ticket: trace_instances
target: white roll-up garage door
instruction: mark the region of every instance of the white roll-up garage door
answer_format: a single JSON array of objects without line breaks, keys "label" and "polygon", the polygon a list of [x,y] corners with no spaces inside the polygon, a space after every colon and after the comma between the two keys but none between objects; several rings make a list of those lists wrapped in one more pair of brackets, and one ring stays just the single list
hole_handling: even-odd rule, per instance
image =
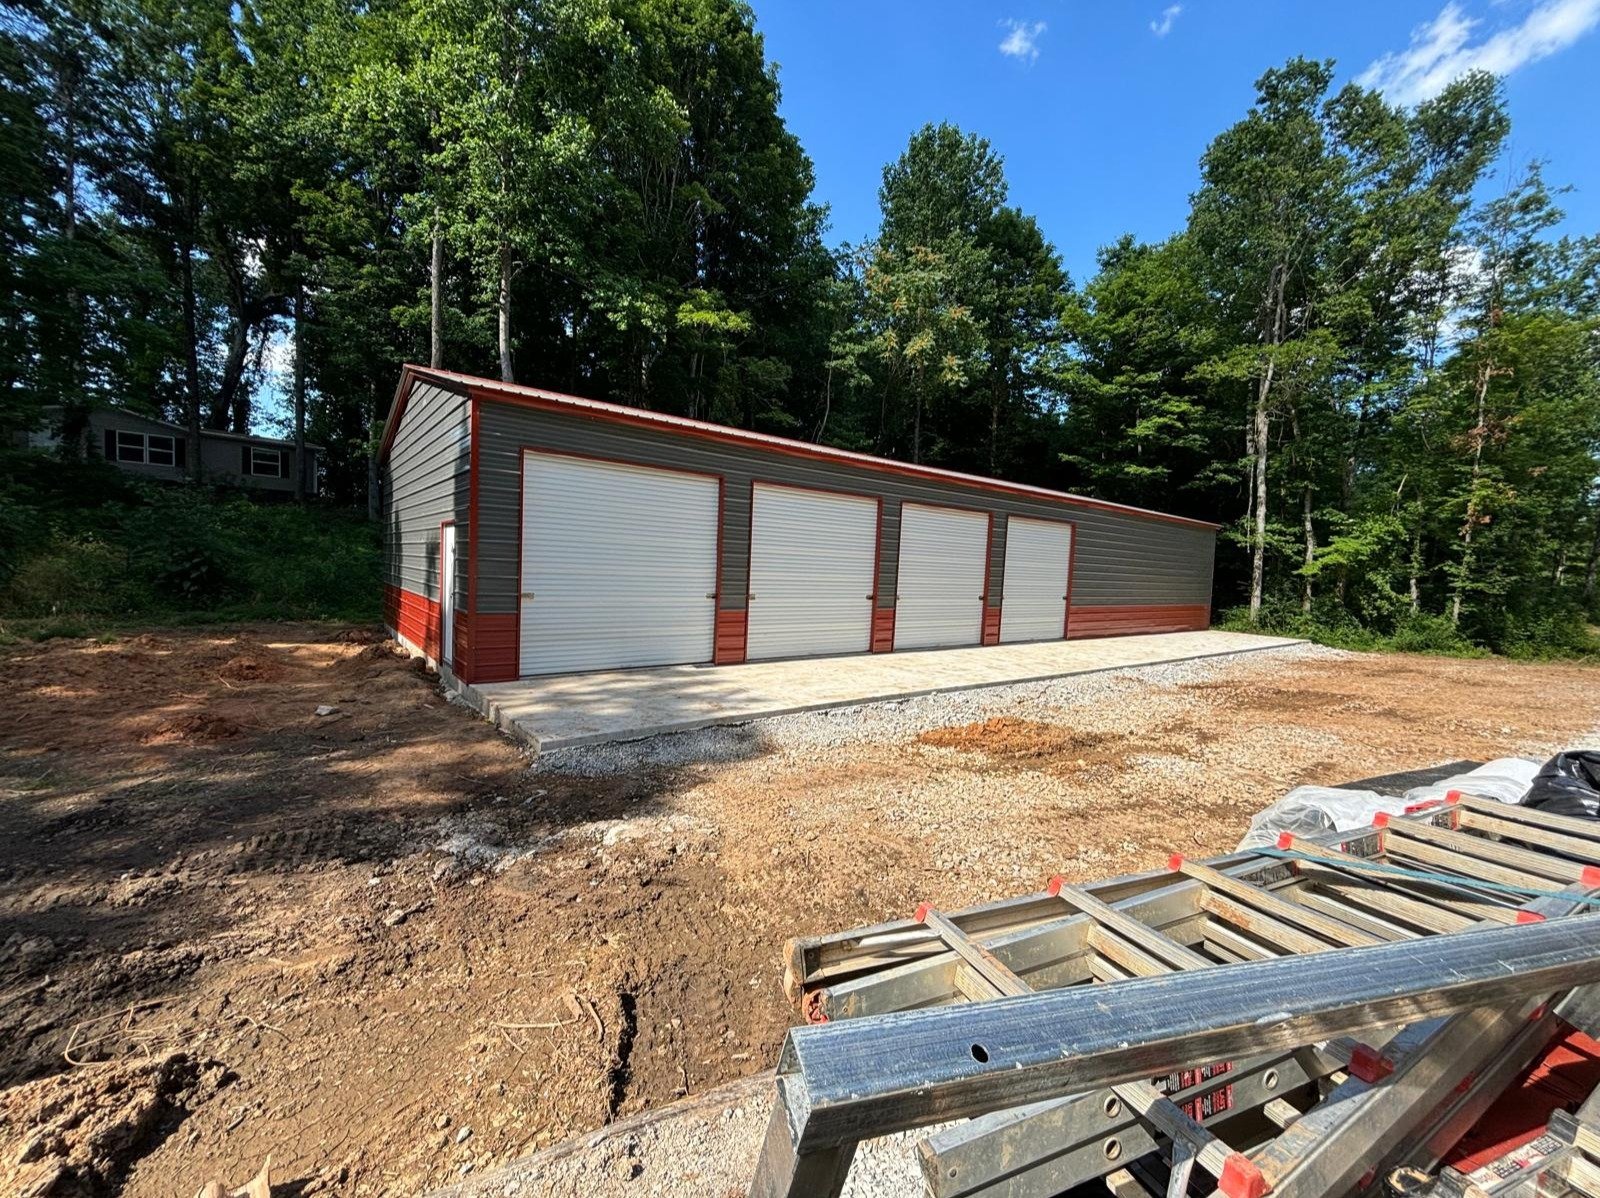
[{"label": "white roll-up garage door", "polygon": [[876,499],[759,483],[753,485],[747,658],[760,659],[865,652],[870,648],[872,595],[874,587],[878,516]]},{"label": "white roll-up garage door", "polygon": [[984,513],[906,503],[902,506],[894,642],[896,649],[975,645],[981,642],[983,598],[989,519]]},{"label": "white roll-up garage door", "polygon": [[1066,601],[1071,555],[1072,525],[1062,522],[1010,517],[1006,523],[1004,576],[1000,639],[1003,643],[1055,639],[1065,636]]},{"label": "white roll-up garage door", "polygon": [[719,480],[710,476],[528,451],[524,456],[520,669],[523,675],[664,664],[708,662],[713,654]]}]

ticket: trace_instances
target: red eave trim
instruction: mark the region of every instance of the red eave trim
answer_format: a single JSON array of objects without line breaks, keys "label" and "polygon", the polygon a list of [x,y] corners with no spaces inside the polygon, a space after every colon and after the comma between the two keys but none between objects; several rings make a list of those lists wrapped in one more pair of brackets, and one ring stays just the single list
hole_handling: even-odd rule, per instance
[{"label": "red eave trim", "polygon": [[1219,524],[1061,492],[942,469],[899,462],[854,452],[601,401],[408,364],[404,368],[378,460],[382,462],[403,413],[404,400],[414,380],[426,380],[459,392],[464,389],[474,398],[486,398],[544,410],[561,411],[601,420],[667,430],[722,443],[757,447],[788,455],[851,465],[865,470],[956,484],[981,490],[1122,513],[1133,517],[1216,531]]}]

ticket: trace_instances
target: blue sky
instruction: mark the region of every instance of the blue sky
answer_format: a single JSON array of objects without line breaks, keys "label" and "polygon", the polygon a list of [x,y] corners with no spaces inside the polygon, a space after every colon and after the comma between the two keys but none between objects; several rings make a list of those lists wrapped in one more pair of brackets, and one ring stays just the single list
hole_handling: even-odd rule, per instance
[{"label": "blue sky", "polygon": [[1125,231],[1159,240],[1182,225],[1204,146],[1248,108],[1258,74],[1296,54],[1337,59],[1341,80],[1364,77],[1398,101],[1414,102],[1466,67],[1481,65],[1506,75],[1513,158],[1548,160],[1547,179],[1578,189],[1562,199],[1569,233],[1600,232],[1600,0],[1342,0],[1333,4],[1281,0],[876,0],[753,0],[769,58],[779,64],[785,118],[817,165],[817,198],[832,208],[831,242],[863,239],[875,231],[881,166],[900,152],[910,134],[927,121],[949,120],[989,138],[1005,158],[1012,202],[1036,216],[1078,283],[1093,273],[1095,249]]}]

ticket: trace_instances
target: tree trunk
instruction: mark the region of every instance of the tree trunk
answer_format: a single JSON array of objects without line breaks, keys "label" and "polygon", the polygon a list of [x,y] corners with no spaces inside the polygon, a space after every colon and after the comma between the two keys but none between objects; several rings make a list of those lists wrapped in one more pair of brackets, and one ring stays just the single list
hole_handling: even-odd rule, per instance
[{"label": "tree trunk", "polygon": [[371,382],[370,415],[368,420],[366,485],[367,517],[370,522],[379,521],[381,514],[380,476],[378,462],[378,452],[380,445],[380,414],[383,410],[379,382],[375,374]]},{"label": "tree trunk", "polygon": [[913,464],[920,464],[920,449],[923,409],[923,395],[919,377],[916,381],[916,394],[914,416],[913,443]]},{"label": "tree trunk", "polygon": [[218,390],[213,400],[210,416],[210,427],[216,430],[248,435],[249,405],[242,395],[244,374],[249,348],[249,327],[242,309],[237,312],[231,329]]},{"label": "tree trunk", "polygon": [[1597,584],[1600,584],[1600,512],[1597,512],[1594,542],[1589,556],[1585,574],[1585,580],[1582,594],[1585,604],[1592,604],[1597,595]]},{"label": "tree trunk", "polygon": [[1254,480],[1251,582],[1249,621],[1252,625],[1259,623],[1264,591],[1264,569],[1268,490],[1267,476],[1270,424],[1268,403],[1274,365],[1270,359],[1258,385],[1254,415],[1253,442],[1255,453],[1253,472]]},{"label": "tree trunk", "polygon": [[505,382],[515,382],[511,342],[511,296],[512,252],[509,243],[504,243],[500,246],[499,257],[498,334],[501,380]]},{"label": "tree trunk", "polygon": [[824,391],[823,395],[824,401],[822,414],[813,439],[813,443],[821,443],[824,435],[831,412],[832,394],[834,368],[831,364],[826,367]]},{"label": "tree trunk", "polygon": [[[70,328],[60,347],[63,370],[60,379],[61,388],[59,396],[62,405],[61,446],[74,457],[81,456],[87,443],[89,428],[89,407],[82,383],[81,365],[86,334],[82,298],[76,287],[68,286],[65,298]],[[62,143],[63,235],[68,247],[68,266],[74,283],[79,276],[75,250],[79,205],[77,182],[77,87],[80,77],[80,63],[74,53],[61,67],[58,97],[63,123]]]},{"label": "tree trunk", "polygon": [[293,404],[295,471],[295,500],[303,503],[307,492],[306,449],[305,431],[306,423],[305,333],[304,288],[303,283],[297,283],[293,300],[295,337],[293,376]]},{"label": "tree trunk", "polygon": [[444,304],[443,300],[444,240],[440,212],[435,208],[432,236],[430,278],[430,367],[441,368],[444,362]]},{"label": "tree trunk", "polygon": [[1006,393],[1003,377],[994,380],[992,387],[990,409],[990,421],[988,445],[988,472],[991,477],[998,477],[997,465],[998,432],[1000,425],[1000,416]]},{"label": "tree trunk", "polygon": [[193,274],[193,246],[187,232],[187,226],[192,219],[192,211],[188,211],[189,200],[185,198],[186,233],[180,251],[180,266],[183,297],[184,349],[184,381],[188,435],[188,461],[190,475],[195,482],[201,481],[203,473],[201,448],[202,408],[199,380],[198,356],[197,305]]},{"label": "tree trunk", "polygon": [[1413,615],[1420,614],[1420,577],[1422,565],[1423,514],[1419,503],[1416,524],[1413,532],[1410,563],[1409,582],[1410,610]]},{"label": "tree trunk", "polygon": [[[1275,357],[1269,356],[1258,384],[1255,404],[1253,437],[1255,452],[1254,475],[1254,514],[1249,621],[1252,626],[1258,624],[1264,595],[1264,577],[1266,541],[1270,423],[1270,395],[1275,369]],[[1267,298],[1271,313],[1270,335],[1265,339],[1273,349],[1284,339],[1286,267],[1274,265]]]},{"label": "tree trunk", "polygon": [[[1310,483],[1306,482],[1303,487],[1304,566],[1308,571],[1314,563],[1317,544],[1313,519],[1313,489]],[[1301,606],[1303,613],[1309,615],[1312,609],[1313,593],[1313,579],[1309,572],[1303,575],[1303,586]]]},{"label": "tree trunk", "polygon": [[1451,622],[1458,627],[1462,612],[1464,591],[1469,580],[1474,560],[1473,540],[1475,528],[1480,516],[1477,487],[1481,474],[1481,463],[1484,443],[1487,437],[1486,420],[1486,399],[1489,382],[1493,372],[1492,361],[1486,360],[1479,365],[1476,381],[1476,426],[1473,432],[1474,450],[1467,505],[1461,536],[1462,552],[1460,568],[1451,602]]}]

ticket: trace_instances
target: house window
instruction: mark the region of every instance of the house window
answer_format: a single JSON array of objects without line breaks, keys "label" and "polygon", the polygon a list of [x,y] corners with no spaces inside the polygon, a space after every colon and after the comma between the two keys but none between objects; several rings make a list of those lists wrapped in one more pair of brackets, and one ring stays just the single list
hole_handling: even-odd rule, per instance
[{"label": "house window", "polygon": [[283,453],[280,449],[255,446],[249,446],[247,459],[248,473],[255,476],[282,477],[287,473],[284,469]]},{"label": "house window", "polygon": [[108,429],[104,432],[104,453],[107,460],[119,463],[148,464],[153,466],[183,469],[186,465],[186,440],[174,434],[160,434]]},{"label": "house window", "polygon": [[146,442],[144,433],[120,431],[115,432],[115,459],[119,462],[145,463],[146,459]]}]

